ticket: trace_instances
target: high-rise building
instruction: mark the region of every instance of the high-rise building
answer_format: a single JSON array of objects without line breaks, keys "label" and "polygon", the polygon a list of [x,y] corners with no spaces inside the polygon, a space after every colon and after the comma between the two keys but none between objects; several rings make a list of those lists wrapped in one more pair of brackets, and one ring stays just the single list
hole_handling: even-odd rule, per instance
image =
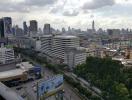
[{"label": "high-rise building", "polygon": [[52,40],[53,36],[51,35],[44,35],[44,36],[40,38],[41,42],[42,47],[41,45],[41,51],[46,54],[51,55],[53,54],[51,54],[52,44]]},{"label": "high-rise building", "polygon": [[65,28],[62,28],[62,33],[65,33],[66,32]]},{"label": "high-rise building", "polygon": [[28,28],[26,22],[23,22],[23,26],[24,34],[27,34],[28,30]]},{"label": "high-rise building", "polygon": [[13,36],[12,31],[12,21],[11,17],[3,17],[4,27],[4,31],[5,37],[8,37]]},{"label": "high-rise building", "polygon": [[0,19],[0,38],[4,38],[4,23],[2,19]]},{"label": "high-rise building", "polygon": [[65,36],[61,35],[54,36],[50,35],[43,35],[45,36],[41,37],[42,49],[41,47],[42,52],[43,52],[52,56],[62,59],[64,59],[64,52],[66,48],[71,47],[79,47],[79,38],[75,36],[67,36],[63,35]]},{"label": "high-rise building", "polygon": [[96,34],[94,33],[96,33],[95,27],[95,23],[93,19],[92,26],[92,33]]},{"label": "high-rise building", "polygon": [[113,30],[111,29],[107,29],[108,36],[109,35],[113,35]]},{"label": "high-rise building", "polygon": [[12,21],[11,17],[4,17],[0,19],[0,37],[6,37],[4,38],[8,37],[13,36],[12,29]]},{"label": "high-rise building", "polygon": [[51,33],[51,29],[50,24],[46,24],[45,23],[44,28],[43,30],[45,35],[50,35]]},{"label": "high-rise building", "polygon": [[95,29],[95,25],[94,27],[95,24],[93,19],[92,25],[92,29],[94,32]]},{"label": "high-rise building", "polygon": [[69,25],[68,30],[68,32],[71,32],[71,29]]},{"label": "high-rise building", "polygon": [[37,33],[38,29],[38,25],[36,20],[31,20],[30,23],[30,33],[35,34]]},{"label": "high-rise building", "polygon": [[43,32],[41,28],[39,28],[38,31],[39,34],[43,34]]},{"label": "high-rise building", "polygon": [[79,38],[75,36],[60,35],[59,36],[55,36],[53,39],[52,46],[52,55],[58,58],[63,59],[64,59],[65,49],[71,47],[79,47]]},{"label": "high-rise building", "polygon": [[15,27],[15,36],[20,37],[24,36],[24,33],[21,27],[20,29],[17,24]]},{"label": "high-rise building", "polygon": [[[79,46],[80,48],[79,42],[79,38],[75,36],[61,35],[51,36],[53,35],[45,35],[40,39],[41,41],[41,52],[45,53],[46,54],[53,57],[54,60],[58,60],[56,61],[60,63],[65,63],[69,65],[71,68],[71,66],[74,67],[78,64],[80,64],[84,62],[85,62],[86,58],[86,53],[81,50],[80,50]],[[71,61],[69,60],[72,59]],[[79,49],[77,49],[78,47]],[[71,53],[72,51],[72,55]],[[72,66],[73,65],[75,66]]]}]

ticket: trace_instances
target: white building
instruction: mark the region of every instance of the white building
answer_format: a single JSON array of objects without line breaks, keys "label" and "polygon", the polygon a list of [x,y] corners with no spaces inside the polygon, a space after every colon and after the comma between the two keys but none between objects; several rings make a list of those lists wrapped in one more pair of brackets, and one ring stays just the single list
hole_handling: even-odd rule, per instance
[{"label": "white building", "polygon": [[41,51],[44,53],[57,58],[64,59],[64,50],[69,47],[79,47],[79,38],[75,36],[70,36],[58,35],[54,36],[50,35],[45,35],[40,39],[41,41]]},{"label": "white building", "polygon": [[39,40],[37,40],[35,44],[35,50],[37,51],[41,51],[41,41]]},{"label": "white building", "polygon": [[62,59],[64,59],[65,53],[65,49],[69,48],[70,47],[79,47],[79,38],[75,36],[71,36],[59,35],[60,36],[56,36],[53,38],[52,47],[52,55],[55,57]]},{"label": "white building", "polygon": [[52,40],[53,36],[51,35],[45,35],[40,38],[41,44],[41,52],[46,53],[44,54],[53,55],[51,54],[52,44]]},{"label": "white building", "polygon": [[73,48],[69,48],[65,50],[65,57],[64,61],[65,59],[64,63],[66,63],[72,70],[72,68],[77,66],[79,64],[85,63],[87,55],[86,52],[85,48],[81,47],[74,48],[73,46]]},{"label": "white building", "polygon": [[14,52],[13,48],[7,48],[3,46],[0,48],[0,63],[4,64],[9,62],[15,60],[14,53]]},{"label": "white building", "polygon": [[62,63],[68,64],[71,67],[75,67],[76,65],[84,63],[86,60],[86,51],[85,53],[84,48],[81,48],[79,44],[79,38],[75,36],[61,35],[51,36],[53,35],[45,35],[39,40],[41,40],[41,44],[42,46],[41,51],[44,53],[49,55],[53,57],[54,60],[57,60],[57,62]]}]

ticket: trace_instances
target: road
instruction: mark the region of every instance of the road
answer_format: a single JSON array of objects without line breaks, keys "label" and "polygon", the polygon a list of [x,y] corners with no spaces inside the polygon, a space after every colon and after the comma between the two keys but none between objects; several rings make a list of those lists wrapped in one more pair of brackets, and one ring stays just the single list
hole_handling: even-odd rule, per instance
[{"label": "road", "polygon": [[[55,74],[47,68],[46,67],[42,67],[43,76],[44,76],[42,79],[33,81],[31,82],[26,83],[21,85],[23,88],[19,90],[16,90],[16,86],[15,88],[12,88],[18,93],[21,95],[24,94],[27,96],[27,100],[36,100],[37,98],[37,94],[38,93],[34,92],[33,88],[33,84],[36,83],[41,80],[45,80],[51,77],[55,76]],[[64,100],[81,100],[79,96],[75,93],[72,91],[72,87],[68,84],[67,84],[65,81],[63,86],[65,91],[64,96]],[[55,97],[56,96],[53,96],[47,99],[45,100],[56,100]],[[20,87],[19,85],[18,87]]]},{"label": "road", "polygon": [[[64,81],[64,86],[63,84],[65,92],[64,96],[66,100],[81,100],[79,96],[72,91],[72,87],[68,84],[65,82]],[[44,74],[45,78],[51,77],[54,76],[53,72],[52,72],[47,68],[43,67],[45,68],[43,69],[45,73]]]}]

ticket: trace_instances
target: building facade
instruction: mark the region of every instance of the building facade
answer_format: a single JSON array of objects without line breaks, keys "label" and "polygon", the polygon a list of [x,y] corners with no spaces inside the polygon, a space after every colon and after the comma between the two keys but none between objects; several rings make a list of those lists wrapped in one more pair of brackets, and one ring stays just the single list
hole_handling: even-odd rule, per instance
[{"label": "building facade", "polygon": [[25,36],[28,32],[28,28],[26,22],[23,22],[23,29]]},{"label": "building facade", "polygon": [[66,63],[70,68],[71,69],[75,67],[80,64],[85,63],[87,55],[86,52],[85,48],[81,47],[76,47],[78,48],[67,48],[65,51],[65,56],[64,63]]},{"label": "building facade", "polygon": [[4,36],[4,23],[2,19],[0,19],[0,38],[4,38],[5,34]]},{"label": "building facade", "polygon": [[31,20],[30,23],[30,34],[36,34],[38,30],[38,25],[36,20]]},{"label": "building facade", "polygon": [[0,19],[0,37],[3,37],[1,38],[6,37],[4,38],[8,37],[12,37],[13,36],[12,29],[12,21],[11,17],[4,17]]},{"label": "building facade", "polygon": [[45,24],[44,27],[43,31],[45,35],[50,35],[51,33],[51,29],[50,24]]},{"label": "building facade", "polygon": [[64,35],[58,35],[60,36],[56,36],[53,38],[52,47],[52,55],[58,58],[63,59],[64,59],[65,53],[65,49],[69,48],[70,47],[79,47],[79,38],[75,36],[64,36],[66,35],[62,36]]},{"label": "building facade", "polygon": [[52,46],[52,40],[53,36],[51,35],[45,35],[40,38],[41,44],[41,52],[49,55],[53,55],[51,54]]},{"label": "building facade", "polygon": [[14,61],[15,59],[14,52],[13,48],[9,48],[2,46],[0,49],[0,63],[5,64],[5,63],[9,63],[10,61]]}]

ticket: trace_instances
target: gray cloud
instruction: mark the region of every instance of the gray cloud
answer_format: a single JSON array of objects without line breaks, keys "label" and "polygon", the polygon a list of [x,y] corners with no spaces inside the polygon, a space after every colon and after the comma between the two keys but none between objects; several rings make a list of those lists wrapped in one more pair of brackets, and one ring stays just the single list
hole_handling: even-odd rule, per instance
[{"label": "gray cloud", "polygon": [[3,12],[29,12],[29,8],[27,7],[15,5],[9,5],[7,6],[9,7],[4,7],[8,5],[4,5],[3,5],[1,6],[0,7],[0,11]]},{"label": "gray cloud", "polygon": [[58,7],[53,7],[50,12],[52,13],[56,13],[61,12],[61,10],[65,9],[61,6],[56,6]]},{"label": "gray cloud", "polygon": [[82,8],[85,9],[96,9],[106,6],[111,6],[115,4],[115,0],[93,0],[93,1],[85,3]]},{"label": "gray cloud", "polygon": [[20,3],[15,3],[8,0],[7,2],[0,1],[0,11],[3,12],[29,12],[29,7]]},{"label": "gray cloud", "polygon": [[39,6],[43,7],[47,5],[55,4],[54,3],[58,0],[26,0],[22,2],[15,2],[8,0],[6,1],[0,1],[0,11],[3,12],[30,12],[30,11],[32,7],[32,6],[36,6],[41,7]]},{"label": "gray cloud", "polygon": [[69,10],[63,12],[64,17],[65,16],[77,16],[79,13],[80,12],[75,10],[69,11],[71,10],[67,11]]},{"label": "gray cloud", "polygon": [[25,0],[25,4],[29,5],[33,6],[31,5],[36,6],[42,6],[54,4],[54,3],[58,1],[56,0]]}]

